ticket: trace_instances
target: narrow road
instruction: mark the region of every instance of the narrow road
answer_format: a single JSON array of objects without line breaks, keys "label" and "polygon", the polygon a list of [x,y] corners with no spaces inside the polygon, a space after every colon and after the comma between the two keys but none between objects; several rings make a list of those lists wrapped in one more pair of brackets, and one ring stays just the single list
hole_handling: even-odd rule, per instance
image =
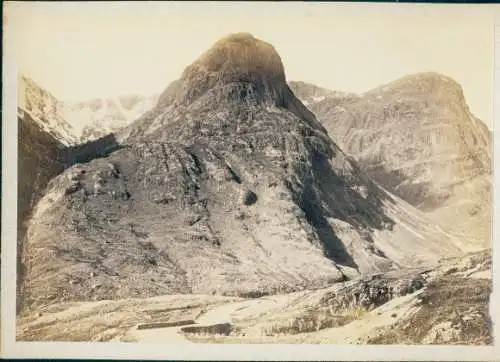
[{"label": "narrow road", "polygon": [[138,342],[153,343],[165,343],[180,344],[193,343],[186,338],[181,331],[181,328],[189,326],[205,326],[224,323],[232,323],[232,317],[235,312],[250,308],[256,312],[264,310],[275,305],[276,301],[269,298],[260,298],[256,299],[246,300],[239,302],[233,302],[221,305],[209,310],[198,317],[195,324],[171,327],[136,330],[133,331],[133,336]]}]

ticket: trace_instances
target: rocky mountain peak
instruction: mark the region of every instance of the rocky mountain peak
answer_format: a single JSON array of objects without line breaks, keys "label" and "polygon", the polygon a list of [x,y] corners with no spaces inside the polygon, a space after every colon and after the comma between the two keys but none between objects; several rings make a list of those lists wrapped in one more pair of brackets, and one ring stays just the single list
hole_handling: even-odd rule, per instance
[{"label": "rocky mountain peak", "polygon": [[443,100],[457,102],[462,104],[466,104],[465,99],[461,85],[456,81],[450,77],[436,72],[420,72],[402,77],[391,83],[377,88],[367,93],[367,95],[371,95],[383,93],[388,94],[397,94],[401,96],[408,95],[418,96],[420,95],[427,98],[433,98],[437,102],[442,102]]},{"label": "rocky mountain peak", "polygon": [[178,95],[178,102],[183,103],[191,103],[208,91],[216,87],[240,85],[241,92],[254,93],[259,98],[267,94],[279,101],[278,97],[283,95],[286,84],[283,64],[278,54],[272,45],[257,39],[247,33],[239,33],[230,35],[219,40],[208,50],[204,53],[192,64],[186,68],[181,77],[182,89]]},{"label": "rocky mountain peak", "polygon": [[264,76],[266,75],[284,78],[284,69],[280,57],[272,45],[261,40],[254,38],[250,33],[235,33],[227,36],[219,40],[207,51],[198,58],[196,64],[207,67],[207,71],[222,72],[230,72],[234,71],[243,73],[254,72],[259,73]]},{"label": "rocky mountain peak", "polygon": [[[256,121],[255,114],[264,109],[277,108],[290,112],[305,125],[326,134],[326,130],[308,109],[294,94],[287,84],[283,65],[280,57],[273,46],[246,33],[239,33],[229,35],[219,40],[190,65],[186,67],[179,79],[172,82],[160,96],[156,105],[152,110],[137,120],[118,137],[126,140],[129,144],[145,138],[163,139],[166,132],[178,132],[178,137],[183,138],[200,135],[199,128],[217,128],[207,133],[217,132],[222,129],[220,122],[213,124],[206,124],[206,119],[213,118],[212,113],[227,114],[228,109],[233,116],[220,118],[230,121],[227,130],[235,128],[242,130],[247,127],[238,127],[235,122],[250,125]],[[207,115],[203,120],[196,120],[202,114]]]}]

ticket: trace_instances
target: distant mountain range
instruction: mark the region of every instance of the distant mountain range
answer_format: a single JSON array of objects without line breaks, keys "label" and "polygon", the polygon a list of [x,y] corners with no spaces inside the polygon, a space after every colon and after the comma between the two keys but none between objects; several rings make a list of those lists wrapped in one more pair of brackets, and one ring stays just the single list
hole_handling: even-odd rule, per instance
[{"label": "distant mountain range", "polygon": [[152,96],[146,97],[138,95],[126,95],[111,99],[96,99],[71,105],[67,114],[68,119],[71,119],[74,124],[84,125],[80,137],[81,142],[93,140],[118,131],[128,125],[149,110],[155,105],[158,96]]},{"label": "distant mountain range", "polygon": [[154,106],[158,96],[123,95],[112,99],[95,99],[73,103],[63,102],[57,99],[49,92],[29,78],[21,75],[18,79],[18,85],[18,106],[20,111],[29,113],[44,129],[65,145],[73,145],[97,139],[120,129],[128,125]]}]

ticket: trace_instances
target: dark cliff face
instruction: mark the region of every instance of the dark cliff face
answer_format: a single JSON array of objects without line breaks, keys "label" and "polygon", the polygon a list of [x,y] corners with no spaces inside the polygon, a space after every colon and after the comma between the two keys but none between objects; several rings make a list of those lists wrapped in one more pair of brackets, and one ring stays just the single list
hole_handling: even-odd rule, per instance
[{"label": "dark cliff face", "polygon": [[65,167],[64,152],[65,146],[43,130],[27,115],[23,117],[18,117],[18,132],[19,142],[18,175],[19,205],[18,212],[20,216],[18,220],[21,223],[25,216],[43,194],[43,189],[52,177],[62,172]]},{"label": "dark cliff face", "polygon": [[66,147],[64,154],[64,160],[67,165],[71,165],[79,163],[85,163],[97,158],[105,157],[117,150],[121,148],[117,141],[114,134],[109,134],[94,140],[76,146]]},{"label": "dark cliff face", "polygon": [[96,158],[103,157],[116,150],[118,146],[113,135],[109,135],[98,140],[81,145],[68,147],[62,143],[51,133],[47,132],[40,124],[31,117],[30,113],[18,109],[18,177],[17,246],[18,250],[17,271],[18,284],[17,305],[19,310],[22,294],[21,286],[24,275],[23,259],[27,228],[35,206],[41,198],[45,195],[47,186],[51,180],[73,164],[89,161]]},{"label": "dark cliff face", "polygon": [[23,275],[23,269],[20,262],[22,255],[22,251],[23,241],[25,237],[27,222],[34,206],[43,195],[46,186],[50,179],[59,174],[65,169],[64,154],[64,150],[65,146],[45,131],[27,114],[21,113],[18,119],[18,207],[17,215],[18,225],[17,243],[19,260],[17,273],[18,281],[22,279]]},{"label": "dark cliff face", "polygon": [[[427,238],[428,246],[400,225],[408,221],[401,214],[396,222],[393,218],[401,206],[397,200],[369,180],[353,160],[346,156],[327,135],[326,130],[296,97],[287,85],[280,58],[272,46],[246,34],[237,34],[222,39],[185,70],[180,79],[169,86],[153,109],[117,135],[121,148],[105,157],[73,166],[52,180],[36,208],[28,230],[24,304],[25,308],[70,300],[92,300],[150,296],[174,293],[190,293],[240,295],[260,295],[322,286],[367,272],[439,257],[443,253],[456,252],[451,240],[434,235],[427,226],[419,231]],[[413,247],[408,257],[399,249]]]}]

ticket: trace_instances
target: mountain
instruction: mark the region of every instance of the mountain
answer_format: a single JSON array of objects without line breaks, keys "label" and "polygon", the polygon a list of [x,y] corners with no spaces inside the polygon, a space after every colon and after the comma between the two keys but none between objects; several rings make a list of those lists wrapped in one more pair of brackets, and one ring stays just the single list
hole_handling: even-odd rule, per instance
[{"label": "mountain", "polygon": [[78,141],[75,129],[67,120],[65,113],[65,103],[60,101],[45,89],[39,86],[36,82],[29,78],[24,76],[18,76],[18,110],[24,115],[32,120],[45,132],[49,134],[60,143],[66,146],[75,145]]},{"label": "mountain", "polygon": [[77,124],[81,127],[80,142],[84,142],[97,139],[112,133],[114,133],[128,125],[154,106],[158,97],[154,95],[147,97],[136,95],[125,95],[110,99],[103,99],[99,98],[73,104],[68,104],[67,108],[66,117],[71,120],[73,124]]},{"label": "mountain", "polygon": [[[491,167],[492,135],[486,126],[472,114],[468,107],[461,86],[450,78],[436,73],[421,73],[407,76],[366,93],[357,98],[332,96],[310,104],[310,108],[326,128],[333,139],[340,147],[357,160],[361,168],[373,179],[388,190],[426,213],[433,219],[463,235],[468,239],[471,248],[488,247],[491,242]],[[308,99],[309,93],[303,92],[298,98]],[[314,85],[309,85],[309,89],[315,89]]]},{"label": "mountain", "polygon": [[167,87],[153,108],[116,135],[120,145],[104,157],[92,157],[67,169],[50,181],[31,218],[24,253],[23,305],[26,310],[58,302],[147,297],[169,294],[207,294],[257,296],[304,289],[318,288],[365,274],[411,265],[432,264],[442,257],[461,253],[462,240],[448,233],[421,212],[371,181],[352,158],[346,155],[329,137],[325,128],[294,94],[286,83],[283,64],[274,47],[244,32],[221,39],[184,70],[180,78]]}]

